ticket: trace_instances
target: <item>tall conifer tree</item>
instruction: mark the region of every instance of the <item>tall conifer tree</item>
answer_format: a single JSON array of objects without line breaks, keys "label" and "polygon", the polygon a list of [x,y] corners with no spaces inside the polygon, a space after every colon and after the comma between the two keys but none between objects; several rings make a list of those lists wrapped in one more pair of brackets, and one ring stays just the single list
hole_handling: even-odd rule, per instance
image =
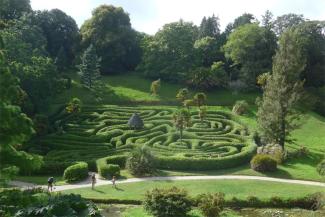
[{"label": "tall conifer tree", "polygon": [[90,88],[94,87],[99,79],[100,75],[99,66],[100,68],[100,58],[97,56],[95,48],[92,44],[86,50],[83,55],[82,58],[82,62],[79,66],[81,78],[81,82],[86,86]]}]

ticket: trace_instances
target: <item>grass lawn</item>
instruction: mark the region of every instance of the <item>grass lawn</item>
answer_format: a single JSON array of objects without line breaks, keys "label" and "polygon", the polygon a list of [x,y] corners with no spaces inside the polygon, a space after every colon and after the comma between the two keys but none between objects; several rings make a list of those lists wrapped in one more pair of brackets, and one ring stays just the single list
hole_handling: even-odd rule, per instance
[{"label": "grass lawn", "polygon": [[[56,99],[53,100],[52,104],[66,104],[72,97],[77,97],[81,99],[84,104],[127,104],[131,103],[144,104],[170,104],[174,105],[179,103],[175,97],[178,90],[186,86],[164,82],[162,82],[160,91],[159,92],[159,96],[153,96],[150,92],[150,87],[152,80],[140,77],[134,73],[120,75],[102,76],[101,79],[105,84],[104,93],[101,101],[97,101],[93,95],[89,93],[89,91],[80,84],[80,77],[75,73],[70,73],[72,80],[72,88],[58,95]],[[235,101],[244,99],[251,104],[254,104],[256,98],[259,94],[255,92],[251,93],[232,93],[231,91],[223,90],[215,90],[207,93],[209,105],[223,105],[232,106]],[[191,91],[192,95],[197,91]]]},{"label": "grass lawn", "polygon": [[146,191],[155,188],[165,188],[174,186],[188,190],[188,191],[191,196],[195,196],[202,193],[211,192],[224,192],[226,195],[226,200],[235,197],[244,199],[248,196],[255,196],[261,199],[267,199],[273,196],[277,196],[283,198],[291,198],[302,197],[308,194],[318,192],[325,192],[325,188],[293,184],[271,182],[265,181],[239,180],[203,180],[199,181],[153,181],[134,183],[119,184],[118,189],[114,189],[111,185],[103,186],[98,186],[95,190],[91,190],[91,188],[84,188],[64,191],[64,193],[74,193],[82,195],[85,198],[108,199],[113,199],[142,200]]}]

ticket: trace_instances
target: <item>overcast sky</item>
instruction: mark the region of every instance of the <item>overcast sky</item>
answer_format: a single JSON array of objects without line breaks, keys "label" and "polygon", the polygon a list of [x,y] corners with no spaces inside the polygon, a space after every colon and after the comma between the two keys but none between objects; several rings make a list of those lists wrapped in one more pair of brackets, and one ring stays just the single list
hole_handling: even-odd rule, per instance
[{"label": "overcast sky", "polygon": [[171,22],[177,21],[181,18],[186,21],[191,21],[199,25],[203,16],[209,16],[213,14],[219,16],[222,29],[230,22],[240,15],[246,12],[254,14],[259,20],[262,14],[268,9],[276,16],[291,12],[292,13],[302,14],[309,19],[325,20],[325,0],[31,0],[32,8],[36,10],[59,8],[75,19],[80,27],[86,19],[91,18],[91,13],[94,8],[102,4],[111,4],[115,6],[122,6],[130,15],[132,26],[139,31],[153,34],[165,24]]}]

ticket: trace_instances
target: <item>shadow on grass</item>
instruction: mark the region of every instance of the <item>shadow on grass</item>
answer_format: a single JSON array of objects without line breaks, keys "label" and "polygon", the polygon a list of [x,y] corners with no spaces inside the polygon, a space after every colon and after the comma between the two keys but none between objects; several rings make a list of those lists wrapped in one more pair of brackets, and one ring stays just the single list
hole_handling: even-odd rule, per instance
[{"label": "shadow on grass", "polygon": [[93,191],[103,194],[105,194],[105,192],[97,189],[96,188],[91,190],[93,190]]}]

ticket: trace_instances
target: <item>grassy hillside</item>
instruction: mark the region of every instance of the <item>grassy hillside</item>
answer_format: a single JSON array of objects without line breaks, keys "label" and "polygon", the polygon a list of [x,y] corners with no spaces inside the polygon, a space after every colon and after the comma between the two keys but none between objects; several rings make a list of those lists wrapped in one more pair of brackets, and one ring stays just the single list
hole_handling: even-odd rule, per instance
[{"label": "grassy hillside", "polygon": [[[178,90],[185,87],[178,84],[173,84],[162,81],[159,96],[152,96],[150,92],[150,87],[152,80],[146,79],[139,76],[134,73],[120,75],[106,76],[102,76],[101,80],[106,86],[100,90],[103,92],[101,101],[96,100],[93,94],[90,94],[89,90],[88,90],[80,84],[80,77],[75,73],[70,73],[72,80],[72,85],[71,89],[65,91],[53,100],[53,104],[64,104],[73,97],[78,97],[86,104],[127,104],[131,103],[144,104],[163,104],[172,105],[179,104],[175,97]],[[247,100],[249,103],[254,104],[257,93],[234,93],[224,90],[215,90],[207,93],[208,97],[208,105],[232,105],[235,101],[243,99]],[[196,92],[195,90],[191,90],[192,94]]]}]

